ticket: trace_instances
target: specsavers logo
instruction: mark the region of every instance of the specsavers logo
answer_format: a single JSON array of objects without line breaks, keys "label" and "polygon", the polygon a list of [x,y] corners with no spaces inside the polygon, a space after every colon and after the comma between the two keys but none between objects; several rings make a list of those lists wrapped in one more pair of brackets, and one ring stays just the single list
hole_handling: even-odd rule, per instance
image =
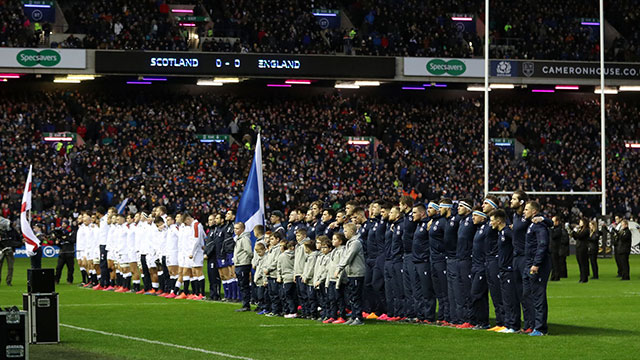
[{"label": "specsavers logo", "polygon": [[21,66],[32,67],[38,65],[47,67],[51,67],[57,65],[61,60],[61,55],[57,52],[53,50],[44,50],[40,51],[34,50],[28,49],[30,50],[23,50],[18,53],[16,58],[19,64],[23,65]]},{"label": "specsavers logo", "polygon": [[461,60],[453,59],[447,61],[440,59],[435,59],[428,62],[426,66],[427,72],[433,75],[444,75],[459,76],[463,74],[466,70],[466,65]]}]

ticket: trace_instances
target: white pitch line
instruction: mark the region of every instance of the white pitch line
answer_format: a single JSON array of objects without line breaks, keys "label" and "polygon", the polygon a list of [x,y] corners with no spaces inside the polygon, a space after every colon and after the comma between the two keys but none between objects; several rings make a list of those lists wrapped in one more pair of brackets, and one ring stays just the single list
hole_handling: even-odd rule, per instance
[{"label": "white pitch line", "polygon": [[113,306],[155,306],[159,305],[163,306],[168,305],[173,305],[169,303],[127,303],[129,304],[121,303],[87,303],[85,304],[61,304],[58,306],[63,307],[80,307]]},{"label": "white pitch line", "polygon": [[260,324],[259,327],[299,327],[318,326],[323,326],[323,324],[276,324],[272,325]]},{"label": "white pitch line", "polygon": [[131,340],[170,347],[198,352],[230,358],[236,359],[249,360],[255,360],[251,358],[239,356],[198,348],[152,340],[136,337],[113,333],[97,330],[79,327],[71,325],[65,324],[60,324],[60,326],[81,331],[97,333],[98,334],[117,337],[123,338],[129,340]]},{"label": "white pitch line", "polygon": [[638,297],[638,295],[601,295],[579,296],[572,296],[568,295],[566,296],[547,296],[547,298],[552,299],[575,299],[582,298],[586,299],[595,298],[623,298],[634,297]]}]

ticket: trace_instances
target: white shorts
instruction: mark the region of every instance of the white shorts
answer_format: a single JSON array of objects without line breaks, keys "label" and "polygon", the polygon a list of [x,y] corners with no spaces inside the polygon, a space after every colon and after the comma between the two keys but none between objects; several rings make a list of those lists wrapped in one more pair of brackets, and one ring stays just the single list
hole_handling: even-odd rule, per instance
[{"label": "white shorts", "polygon": [[87,256],[88,259],[91,259],[95,261],[97,258],[99,262],[100,254],[99,249],[92,249],[88,251]]},{"label": "white shorts", "polygon": [[176,252],[172,253],[171,253],[167,256],[166,257],[166,265],[169,266],[179,266],[178,253]]},{"label": "white shorts", "polygon": [[85,257],[84,252],[85,251],[76,249],[76,258],[77,260],[81,260]]},{"label": "white shorts", "polygon": [[204,259],[204,255],[202,251],[198,251],[193,257],[191,260],[190,258],[188,263],[190,268],[201,267],[203,266]]},{"label": "white shorts", "polygon": [[117,251],[113,250],[108,250],[107,253],[107,260],[113,261],[117,261],[119,258],[119,254]]},{"label": "white shorts", "polygon": [[188,264],[188,260],[189,260],[187,255],[179,253],[178,256],[178,266],[182,268],[186,268],[189,267]]},{"label": "white shorts", "polygon": [[149,255],[146,256],[147,267],[150,268],[155,268],[157,267],[156,263],[157,257]]}]

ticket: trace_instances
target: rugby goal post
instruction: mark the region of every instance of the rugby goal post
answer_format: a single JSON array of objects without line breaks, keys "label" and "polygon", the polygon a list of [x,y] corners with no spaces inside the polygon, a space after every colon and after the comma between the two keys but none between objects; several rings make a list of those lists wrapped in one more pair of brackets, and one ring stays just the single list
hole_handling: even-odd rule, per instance
[{"label": "rugby goal post", "polygon": [[[606,208],[606,159],[605,106],[605,97],[604,44],[604,31],[603,0],[599,0],[599,25],[600,55],[599,63],[600,67],[600,133],[601,137],[600,142],[601,172],[601,191],[571,191],[567,192],[557,191],[525,191],[531,195],[572,195],[601,196],[601,216],[607,215]],[[485,0],[485,34],[484,60],[485,64],[484,79],[484,194],[492,194],[503,195],[510,194],[514,191],[489,191],[489,102],[489,68],[490,64],[489,53],[489,16],[490,12],[489,5],[490,0]]]}]

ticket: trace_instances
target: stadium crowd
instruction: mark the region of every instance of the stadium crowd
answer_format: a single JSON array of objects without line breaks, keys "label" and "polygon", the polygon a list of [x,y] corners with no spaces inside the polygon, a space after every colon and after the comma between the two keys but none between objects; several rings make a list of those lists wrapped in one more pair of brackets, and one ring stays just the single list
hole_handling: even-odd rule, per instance
[{"label": "stadium crowd", "polygon": [[[192,3],[197,14],[206,11],[210,21],[196,24],[196,33],[202,40],[197,47],[203,51],[234,52],[377,55],[384,56],[467,57],[482,56],[483,41],[476,30],[476,22],[467,23],[450,20],[453,14],[467,14],[483,20],[484,2],[475,0],[457,1],[432,0],[428,1],[409,0],[397,2],[379,0],[362,2],[353,0],[308,2],[295,0],[214,2],[210,1],[111,1],[99,0],[85,1],[68,0],[59,2],[69,26],[67,31],[70,35],[65,41],[50,43],[52,47],[160,50],[185,51],[190,49],[187,30],[175,24],[169,15],[169,5],[175,3]],[[598,2],[568,1],[557,3],[508,2],[497,0],[491,3],[490,35],[492,39],[491,57],[506,58],[593,61],[599,60],[599,39],[598,26],[581,24],[598,21]],[[640,57],[637,41],[640,33],[635,23],[637,8],[633,0],[606,2],[605,18],[617,30],[606,47],[607,61],[637,61]],[[40,35],[22,12],[20,1],[2,0],[0,4],[0,46],[25,47],[39,45]],[[348,17],[351,24],[339,27],[322,27],[312,13],[314,9],[336,9]],[[72,34],[87,34],[83,38]]]},{"label": "stadium crowd", "polygon": [[31,21],[24,15],[21,2],[12,0],[0,0],[0,47],[36,47],[39,43],[38,39],[33,29]]},{"label": "stadium crowd", "polygon": [[[419,199],[430,199],[445,195],[455,199],[482,194],[483,167],[481,109],[476,99],[416,102],[408,98],[384,99],[375,97],[326,94],[304,99],[273,97],[256,98],[168,93],[161,95],[64,92],[41,92],[27,94],[7,93],[0,101],[1,152],[0,173],[5,180],[0,185],[4,216],[15,218],[28,164],[35,165],[34,212],[42,217],[47,230],[77,216],[78,211],[92,209],[95,205],[114,206],[129,198],[127,206],[132,210],[165,204],[171,212],[190,210],[197,218],[215,208],[234,208],[245,180],[257,127],[262,130],[265,164],[266,209],[287,211],[320,199],[337,209],[353,198],[364,202],[404,193]],[[598,137],[597,104],[589,101],[538,105],[534,103],[496,104],[491,117],[491,137],[515,138],[527,148],[522,154],[491,146],[490,189],[495,191],[521,188],[542,191],[591,191],[600,189],[599,145],[589,141]],[[633,185],[638,182],[637,152],[624,147],[624,141],[640,136],[638,127],[628,120],[638,109],[627,103],[609,103],[608,185],[609,210],[636,219],[640,214],[640,195]],[[565,197],[541,199],[542,203],[567,218],[599,215],[598,197]],[[43,132],[69,131],[78,133],[86,143],[72,146],[42,142]],[[207,144],[198,142],[194,134],[231,134],[233,142]],[[348,146],[345,136],[374,136],[377,140],[374,146]]]},{"label": "stadium crowd", "polygon": [[[169,9],[167,5],[162,2],[126,0],[113,1],[105,0],[97,1],[70,1],[62,3],[65,17],[70,26],[66,33],[75,34],[87,34],[83,41],[72,41],[68,39],[59,46],[64,47],[96,49],[147,50],[159,50],[184,51],[188,50],[186,35],[180,28],[171,22],[168,15]],[[57,44],[52,44],[53,48]]]}]

